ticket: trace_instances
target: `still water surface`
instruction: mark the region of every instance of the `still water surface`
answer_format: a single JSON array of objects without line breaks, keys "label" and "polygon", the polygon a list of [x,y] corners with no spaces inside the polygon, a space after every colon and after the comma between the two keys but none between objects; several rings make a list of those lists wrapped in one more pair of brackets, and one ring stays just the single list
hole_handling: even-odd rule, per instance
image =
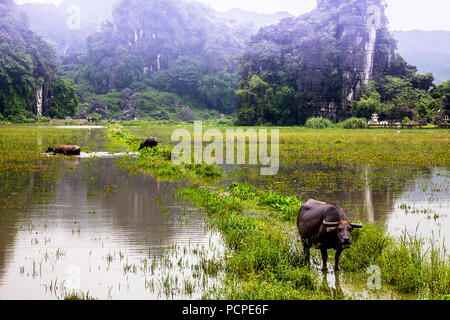
[{"label": "still water surface", "polygon": [[0,225],[0,299],[61,299],[73,290],[85,293],[92,297],[102,299],[199,299],[209,289],[213,288],[218,282],[217,278],[207,276],[200,267],[204,261],[220,258],[224,251],[221,237],[206,226],[202,212],[179,201],[174,194],[178,184],[162,182],[144,175],[131,175],[115,167],[114,158],[123,154],[113,155],[102,150],[94,154],[84,154],[77,158],[62,159],[55,169],[59,175],[56,181],[48,182],[51,193],[48,198],[38,201],[31,201],[37,189],[43,186],[41,172],[35,172],[23,185],[21,189],[11,195],[0,195],[4,197],[13,196],[15,205],[13,209],[3,209]]}]

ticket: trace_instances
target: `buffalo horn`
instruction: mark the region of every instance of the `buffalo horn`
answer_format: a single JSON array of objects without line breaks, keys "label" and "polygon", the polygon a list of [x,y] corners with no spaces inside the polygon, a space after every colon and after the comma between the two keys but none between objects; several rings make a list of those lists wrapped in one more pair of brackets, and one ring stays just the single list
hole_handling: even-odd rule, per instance
[{"label": "buffalo horn", "polygon": [[350,225],[354,228],[362,228],[363,226],[363,224],[350,223],[352,224]]},{"label": "buffalo horn", "polygon": [[328,222],[324,220],[323,222],[324,226],[329,227],[337,227],[339,224],[339,222]]}]

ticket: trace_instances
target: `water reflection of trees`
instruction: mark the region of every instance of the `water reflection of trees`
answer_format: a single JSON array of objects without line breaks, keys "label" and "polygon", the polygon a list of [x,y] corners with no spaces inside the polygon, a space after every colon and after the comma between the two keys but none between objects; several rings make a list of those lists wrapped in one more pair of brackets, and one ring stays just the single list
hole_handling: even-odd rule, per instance
[{"label": "water reflection of trees", "polygon": [[289,195],[297,195],[299,199],[305,201],[311,198],[341,205],[351,218],[360,219],[371,222],[378,221],[385,221],[386,215],[393,211],[394,199],[405,191],[419,177],[429,174],[430,170],[426,169],[404,168],[373,168],[369,166],[362,167],[346,167],[332,168],[312,165],[300,167],[290,166],[282,167],[276,176],[261,177],[259,168],[253,167],[242,168],[234,167],[225,168],[226,173],[235,170],[234,177],[243,182],[253,184],[265,190],[272,190]]},{"label": "water reflection of trees", "polygon": [[[203,224],[203,216],[191,217],[194,221],[192,228],[188,227],[181,228],[176,222],[183,213],[182,208],[175,203],[174,194],[177,185],[167,182],[159,182],[158,180],[145,175],[131,175],[117,168],[113,159],[83,159],[83,165],[71,172],[67,170],[59,182],[60,187],[56,194],[58,202],[52,205],[73,204],[75,208],[67,208],[64,212],[64,219],[75,220],[80,218],[80,210],[96,212],[95,216],[84,222],[84,232],[93,232],[97,229],[105,229],[105,224],[112,227],[110,231],[118,235],[129,235],[129,240],[135,242],[158,241],[167,242],[181,238],[193,238],[193,242],[198,234],[202,234],[202,230],[196,231],[199,223]],[[168,208],[167,215],[164,209]]]},{"label": "water reflection of trees", "polygon": [[0,194],[0,198],[2,205],[0,220],[0,279],[2,279],[9,260],[14,253],[12,249],[16,240],[17,231],[21,222],[27,219],[34,205],[40,202],[46,201],[49,195],[49,190],[52,190],[52,176],[44,176],[39,172],[35,171],[30,173],[27,178],[21,181],[17,187],[19,190],[13,193],[9,192]]},{"label": "water reflection of trees", "polygon": [[114,163],[114,159],[85,159],[69,158],[61,160],[61,166],[57,169],[59,178],[48,189],[53,191],[47,204],[38,204],[31,199],[37,195],[37,188],[43,185],[38,178],[40,174],[36,172],[21,188],[16,198],[16,206],[10,212],[0,226],[0,274],[4,271],[11,256],[16,236],[15,229],[24,222],[21,212],[25,210],[30,212],[28,219],[41,219],[38,212],[45,211],[49,214],[44,218],[52,225],[57,225],[59,229],[68,226],[73,227],[73,221],[80,221],[82,234],[103,235],[112,238],[119,245],[129,246],[136,250],[147,250],[153,245],[171,246],[174,242],[185,241],[193,244],[206,240],[204,222],[202,214],[192,214],[184,211],[184,205],[177,205],[175,197],[176,184],[167,182],[162,182],[145,175],[131,175],[117,168]]}]

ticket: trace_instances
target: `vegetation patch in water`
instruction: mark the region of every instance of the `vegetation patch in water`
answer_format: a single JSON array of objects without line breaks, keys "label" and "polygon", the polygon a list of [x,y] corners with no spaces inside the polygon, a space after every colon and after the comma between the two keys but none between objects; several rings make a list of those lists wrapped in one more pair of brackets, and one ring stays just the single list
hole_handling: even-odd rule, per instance
[{"label": "vegetation patch in water", "polygon": [[[117,164],[121,167],[131,172],[138,172],[143,171],[164,180],[197,179],[216,179],[224,176],[222,171],[217,165],[203,164],[174,164],[171,160],[173,146],[169,145],[158,145],[157,147],[151,148],[145,148],[139,151],[140,153],[134,162],[131,158],[118,160]],[[128,130],[116,125],[108,128],[110,141],[127,147],[129,151],[138,151],[142,139],[131,134]]]},{"label": "vegetation patch in water", "polygon": [[[295,199],[271,192],[264,192],[249,185],[234,183],[227,189],[215,190],[199,186],[177,190],[180,196],[205,209],[212,222],[222,233],[230,251],[225,254],[225,264],[227,272],[223,294],[229,299],[310,299],[351,298],[341,292],[339,296],[323,290],[318,272],[302,265],[300,259],[304,253],[300,246],[298,232],[294,222],[294,215],[286,217],[286,206],[292,212],[297,212],[301,203]],[[399,293],[414,293],[423,298],[437,298],[450,292],[450,258],[443,249],[432,248],[423,252],[423,243],[416,237],[394,238],[387,234],[383,225],[375,224],[366,224],[362,229],[355,231],[353,248],[344,251],[341,261],[341,267],[346,272],[362,274],[371,266],[378,266],[381,271],[381,277],[384,285]],[[313,254],[317,261],[318,256]]]}]

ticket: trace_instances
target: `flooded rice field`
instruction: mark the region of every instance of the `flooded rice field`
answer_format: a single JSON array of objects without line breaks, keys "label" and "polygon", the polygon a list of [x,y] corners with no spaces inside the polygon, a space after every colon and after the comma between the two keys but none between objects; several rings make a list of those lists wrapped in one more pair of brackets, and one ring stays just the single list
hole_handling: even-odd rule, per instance
[{"label": "flooded rice field", "polygon": [[412,235],[424,239],[424,246],[432,243],[436,246],[450,249],[450,170],[442,168],[416,169],[412,168],[392,169],[386,168],[378,169],[364,168],[360,169],[348,168],[303,167],[283,166],[277,176],[261,178],[258,168],[251,167],[243,168],[230,167],[224,169],[230,173],[239,171],[237,179],[257,186],[263,189],[275,190],[288,195],[295,195],[304,202],[311,198],[341,205],[349,218],[371,223],[376,222],[383,222],[387,227],[387,231],[394,236]]},{"label": "flooded rice field", "polygon": [[[104,129],[100,127],[67,127],[63,129],[33,128],[26,131],[31,140],[24,144],[23,128],[6,139],[7,130],[0,131],[0,141],[4,147],[10,142],[28,148],[30,152],[16,158],[6,151],[1,156],[2,170],[0,192],[0,299],[65,299],[75,292],[84,298],[113,299],[201,299],[220,291],[220,262],[226,251],[221,235],[209,227],[202,211],[177,199],[176,190],[183,184],[162,181],[143,174],[130,174],[116,166],[116,158],[138,155],[126,152],[123,148],[109,144]],[[252,184],[260,188],[297,196],[302,201],[313,198],[341,205],[351,219],[367,222],[384,222],[390,234],[401,236],[406,232],[422,237],[427,244],[432,239],[436,245],[450,248],[450,170],[446,168],[398,168],[299,166],[284,165],[277,176],[261,177],[259,167],[223,166],[226,177],[220,184],[236,180]],[[390,292],[367,293],[366,276],[328,273],[321,282],[356,298],[389,298]],[[83,152],[80,157],[67,158],[42,156],[42,152],[46,147],[59,143],[83,144]],[[417,298],[405,295],[394,298]]]},{"label": "flooded rice field", "polygon": [[[114,157],[125,155],[102,151],[95,153],[83,154],[77,158],[57,159],[53,171],[55,179],[46,180],[42,172],[37,169],[22,184],[21,188],[10,194],[0,194],[0,198],[9,198],[13,208],[1,208],[0,237],[0,299],[63,299],[73,292],[100,299],[198,299],[218,283],[217,277],[210,276],[211,272],[205,272],[205,266],[212,261],[219,261],[224,251],[220,236],[207,228],[202,212],[177,200],[175,194],[177,184],[161,182],[144,175],[131,175],[117,168],[114,163]],[[37,194],[42,187],[49,191],[34,202],[32,196]],[[86,135],[103,135],[98,132],[91,132]]]}]

